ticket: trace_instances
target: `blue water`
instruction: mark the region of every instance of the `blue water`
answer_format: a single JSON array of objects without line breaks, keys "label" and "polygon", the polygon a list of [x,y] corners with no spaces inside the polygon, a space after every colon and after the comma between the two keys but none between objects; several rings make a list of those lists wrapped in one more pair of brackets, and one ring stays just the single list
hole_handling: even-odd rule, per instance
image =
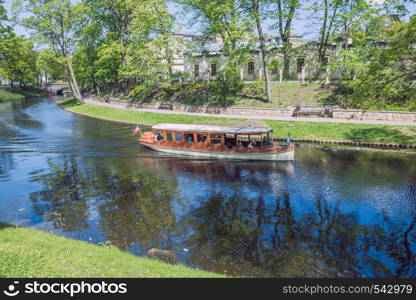
[{"label": "blue water", "polygon": [[415,259],[416,243],[416,156],[393,154],[347,151],[326,151],[316,148],[298,147],[295,162],[250,162],[202,160],[168,156],[142,148],[131,134],[132,126],[98,120],[76,115],[60,109],[51,97],[0,102],[0,221],[34,228],[94,243],[109,242],[122,249],[143,256],[152,248],[171,250],[179,256],[181,263],[191,266],[237,276],[274,277],[416,277]]}]

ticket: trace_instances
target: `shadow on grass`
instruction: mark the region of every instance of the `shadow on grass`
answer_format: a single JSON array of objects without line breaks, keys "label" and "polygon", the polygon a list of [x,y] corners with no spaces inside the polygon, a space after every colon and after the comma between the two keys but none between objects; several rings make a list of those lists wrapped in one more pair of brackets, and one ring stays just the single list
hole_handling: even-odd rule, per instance
[{"label": "shadow on grass", "polygon": [[16,227],[14,226],[0,222],[0,230],[7,228]]},{"label": "shadow on grass", "polygon": [[382,128],[380,128],[353,129],[349,133],[345,134],[345,137],[350,140],[356,142],[383,142],[387,143],[410,144],[416,144],[416,130],[412,128],[411,131],[415,132],[406,134],[396,129]]},{"label": "shadow on grass", "polygon": [[267,98],[256,96],[247,95],[243,94],[240,94],[236,95],[242,98],[245,98],[253,100],[261,101],[261,102],[265,103],[269,102],[267,100]]},{"label": "shadow on grass", "polygon": [[64,100],[58,103],[59,105],[64,107],[67,108],[73,107],[75,106],[79,106],[80,104],[78,100],[76,98],[72,97],[71,98]]}]

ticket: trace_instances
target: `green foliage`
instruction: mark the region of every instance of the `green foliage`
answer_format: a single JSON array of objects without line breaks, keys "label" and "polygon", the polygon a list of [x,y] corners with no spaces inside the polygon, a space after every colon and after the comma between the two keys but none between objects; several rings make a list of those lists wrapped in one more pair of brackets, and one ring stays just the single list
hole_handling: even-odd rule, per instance
[{"label": "green foliage", "polygon": [[17,0],[13,2],[14,17],[24,26],[30,29],[35,33],[36,37],[39,41],[51,46],[54,51],[56,56],[61,57],[65,62],[67,79],[70,83],[72,91],[76,98],[82,101],[82,97],[73,71],[71,51],[75,45],[76,39],[76,26],[83,20],[83,7],[82,3],[72,4],[70,0]]},{"label": "green foliage", "polygon": [[29,39],[17,36],[12,33],[0,40],[0,55],[1,59],[0,64],[0,74],[5,78],[9,79],[12,84],[18,84],[21,86],[35,84],[37,79],[37,54],[33,48],[33,42]]},{"label": "green foliage", "polygon": [[38,53],[37,68],[40,71],[45,71],[51,75],[53,81],[62,81],[66,80],[65,67],[65,60],[62,59],[62,57],[57,56],[55,52],[50,48],[46,48]]},{"label": "green foliage", "polygon": [[334,64],[335,68],[344,68],[344,78],[339,89],[345,93],[339,93],[338,99],[344,98],[343,102],[350,106],[366,110],[370,109],[375,110],[385,109],[390,110],[416,110],[416,70],[416,54],[414,41],[416,40],[416,17],[412,17],[409,22],[392,21],[384,18],[383,26],[380,26],[379,18],[368,26],[371,37],[376,38],[370,40],[362,33],[356,33],[355,38],[355,47],[342,52],[342,60]]},{"label": "green foliage", "polygon": [[239,69],[230,67],[222,71],[218,74],[216,80],[210,83],[210,89],[214,98],[214,102],[221,103],[224,107],[228,106],[232,104],[235,97],[239,92],[243,89],[244,85],[239,75],[238,70]]}]

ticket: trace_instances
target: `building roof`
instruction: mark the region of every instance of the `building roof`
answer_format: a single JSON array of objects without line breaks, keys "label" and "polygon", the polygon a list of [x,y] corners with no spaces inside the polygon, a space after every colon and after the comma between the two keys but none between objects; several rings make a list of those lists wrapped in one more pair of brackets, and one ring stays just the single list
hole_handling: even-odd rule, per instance
[{"label": "building roof", "polygon": [[197,125],[175,124],[157,124],[152,127],[153,129],[160,130],[184,131],[195,132],[223,133],[236,134],[252,134],[267,133],[272,131],[272,128],[260,127],[245,127],[227,126],[205,125]]}]

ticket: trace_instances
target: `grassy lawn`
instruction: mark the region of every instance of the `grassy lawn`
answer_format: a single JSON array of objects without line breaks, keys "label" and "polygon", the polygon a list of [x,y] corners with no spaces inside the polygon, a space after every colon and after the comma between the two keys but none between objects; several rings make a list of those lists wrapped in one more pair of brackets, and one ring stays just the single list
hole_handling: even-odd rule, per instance
[{"label": "grassy lawn", "polygon": [[[399,126],[360,124],[332,123],[277,121],[268,120],[263,120],[267,125],[275,130],[273,135],[283,137],[290,131],[292,138],[298,138],[341,141],[384,143],[416,144],[416,126]],[[235,122],[248,120],[246,119],[238,119],[172,114],[163,114],[148,112],[141,112],[87,104],[83,105],[79,105],[75,100],[70,99],[61,103],[62,106],[71,111],[95,117],[118,121],[151,125],[162,123],[201,124],[230,125],[235,125]]]},{"label": "grassy lawn", "polygon": [[124,277],[209,277],[225,277],[225,276],[196,269],[189,268],[182,265],[172,265],[156,260],[143,257],[139,257],[123,252],[112,246],[99,246],[79,241],[68,239],[36,230],[11,226],[0,223],[0,277],[49,277]]},{"label": "grassy lawn", "polygon": [[4,89],[0,89],[0,100],[14,100],[24,98],[25,96],[21,94],[17,93],[13,93],[8,91]]},{"label": "grassy lawn", "polygon": [[319,105],[319,99],[331,93],[328,89],[322,89],[318,83],[308,83],[303,85],[299,82],[281,82],[272,81],[271,85],[272,93],[273,103],[266,103],[257,99],[243,98],[238,99],[233,106],[238,107],[250,107],[273,108],[285,108],[289,106],[302,105]]},{"label": "grassy lawn", "polygon": [[4,89],[0,89],[0,100],[12,100],[21,99],[27,97],[34,97],[46,95],[48,93],[45,91],[37,88],[31,87],[24,89],[16,87],[14,88]]}]

